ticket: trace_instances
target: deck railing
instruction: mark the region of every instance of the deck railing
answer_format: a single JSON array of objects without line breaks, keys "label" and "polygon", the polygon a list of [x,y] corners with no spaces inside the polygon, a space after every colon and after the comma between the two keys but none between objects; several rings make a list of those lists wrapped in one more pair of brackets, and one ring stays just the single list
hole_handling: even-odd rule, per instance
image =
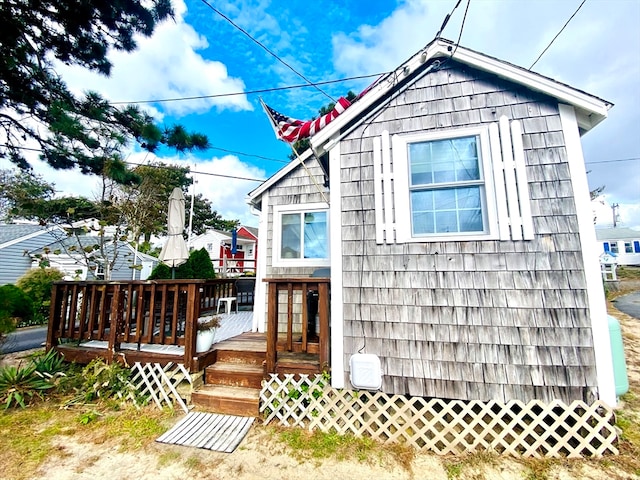
[{"label": "deck railing", "polygon": [[47,338],[47,350],[62,343],[96,340],[107,342],[106,359],[113,360],[123,343],[144,344],[184,346],[184,366],[191,369],[195,353],[197,319],[204,314],[215,312],[218,298],[234,296],[234,279],[208,280],[108,281],[55,282],[53,286]]},{"label": "deck railing", "polygon": [[[266,373],[276,373],[278,362],[278,352],[288,352],[318,354],[320,368],[325,370],[329,365],[329,313],[330,279],[326,278],[306,277],[308,278],[270,278],[264,280],[268,285],[267,342]],[[315,331],[309,331],[309,325],[315,325],[315,312],[309,309],[314,309],[317,301],[318,329],[317,336]]]}]

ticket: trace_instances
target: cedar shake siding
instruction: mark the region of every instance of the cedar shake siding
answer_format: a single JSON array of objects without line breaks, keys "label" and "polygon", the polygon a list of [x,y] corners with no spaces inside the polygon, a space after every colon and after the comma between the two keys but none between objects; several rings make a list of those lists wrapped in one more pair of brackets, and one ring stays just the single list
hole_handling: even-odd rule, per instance
[{"label": "cedar shake siding", "polygon": [[[395,96],[383,98],[384,109],[373,117],[366,119],[340,142],[340,178],[331,178],[332,185],[341,182],[341,219],[332,219],[331,228],[341,228],[343,260],[344,350],[347,386],[349,358],[360,350],[380,356],[383,375],[382,392],[468,400],[584,400],[592,403],[597,397],[596,365],[575,203],[557,100],[452,60],[405,87]],[[374,191],[373,139],[388,131],[392,135],[448,130],[497,123],[502,116],[521,122],[533,232],[533,240],[452,240],[385,244],[376,241],[376,217]],[[303,169],[299,168],[270,190],[269,204],[321,201]],[[294,272],[270,267],[266,276],[292,276]],[[487,203],[495,201],[487,192]]]},{"label": "cedar shake siding", "polygon": [[[320,266],[273,267],[274,224],[274,207],[294,205],[299,205],[303,211],[305,204],[322,204],[330,200],[329,189],[324,186],[325,180],[324,172],[317,159],[312,156],[305,160],[306,170],[300,166],[291,172],[269,190],[269,198],[268,219],[269,225],[267,242],[266,240],[267,264],[266,277],[273,278],[302,277],[311,275]],[[311,178],[310,174],[314,177],[318,187]],[[330,205],[326,204],[327,210]]]}]

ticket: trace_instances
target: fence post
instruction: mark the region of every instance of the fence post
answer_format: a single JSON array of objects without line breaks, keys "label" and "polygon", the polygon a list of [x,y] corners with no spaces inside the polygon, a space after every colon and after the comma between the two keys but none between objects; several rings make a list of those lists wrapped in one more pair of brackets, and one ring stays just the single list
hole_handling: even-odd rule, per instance
[{"label": "fence post", "polygon": [[275,373],[276,359],[276,353],[278,330],[277,322],[278,318],[278,299],[277,284],[274,282],[269,282],[268,287],[268,301],[267,324],[267,332],[266,373]]},{"label": "fence post", "polygon": [[329,328],[329,292],[328,283],[322,281],[318,286],[319,296],[318,300],[319,304],[318,306],[320,338],[319,339],[319,359],[321,371],[325,369],[329,366],[329,343],[330,339]]},{"label": "fence post", "polygon": [[194,361],[196,342],[196,337],[197,333],[196,324],[198,316],[197,307],[199,307],[198,299],[199,291],[196,283],[189,283],[187,286],[187,302],[185,316],[185,351],[184,355],[185,368],[191,372],[194,365]]},{"label": "fence post", "polygon": [[54,283],[52,287],[48,324],[46,344],[46,350],[47,352],[54,346],[58,345],[58,339],[55,333],[59,332],[60,318],[59,312],[61,310],[59,302],[62,300],[59,294],[59,288],[60,286]]},{"label": "fence post", "polygon": [[108,343],[108,349],[107,360],[110,362],[114,361],[116,357],[116,350],[119,350],[120,343],[118,338],[119,336],[119,327],[122,323],[122,309],[120,304],[121,302],[121,288],[120,284],[114,284],[114,292],[111,300],[110,313],[110,320],[109,325],[110,327]]}]

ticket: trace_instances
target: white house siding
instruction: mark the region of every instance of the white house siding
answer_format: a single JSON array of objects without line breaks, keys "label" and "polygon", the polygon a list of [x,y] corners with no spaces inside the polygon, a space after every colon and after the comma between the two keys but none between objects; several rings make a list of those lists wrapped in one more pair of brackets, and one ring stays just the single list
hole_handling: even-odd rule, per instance
[{"label": "white house siding", "polygon": [[[340,143],[341,173],[340,177],[342,197],[340,222],[333,219],[332,228],[342,228],[345,366],[351,355],[361,350],[381,357],[383,376],[382,390],[388,393],[473,400],[552,399],[593,401],[597,395],[595,360],[575,205],[556,101],[474,69],[450,61],[444,69],[430,73],[391,100],[381,112],[355,129]],[[387,130],[391,134],[432,131],[494,123],[502,116],[522,120],[526,167],[535,237],[528,241],[455,241],[376,245],[372,153],[372,138]]]},{"label": "white house siding", "polygon": [[31,268],[32,264],[30,256],[24,254],[26,252],[41,248],[55,240],[53,236],[47,232],[43,232],[42,234],[24,239],[0,249],[0,285],[9,284],[13,284]]}]

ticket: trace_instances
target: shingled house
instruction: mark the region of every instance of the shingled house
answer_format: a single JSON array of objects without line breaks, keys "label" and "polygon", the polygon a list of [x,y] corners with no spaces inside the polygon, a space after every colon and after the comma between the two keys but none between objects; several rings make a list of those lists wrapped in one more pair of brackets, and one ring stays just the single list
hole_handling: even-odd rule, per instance
[{"label": "shingled house", "polygon": [[[383,393],[466,400],[603,400],[612,405],[616,402],[605,304],[598,264],[599,247],[596,242],[580,137],[606,118],[611,103],[533,72],[443,40],[435,40],[371,88],[366,94],[311,139],[312,148],[303,155],[304,169],[296,159],[248,195],[251,205],[260,211],[258,278],[301,278],[330,267],[330,363],[333,387],[349,387],[349,359],[358,352],[377,355],[381,362]],[[265,282],[257,282],[256,329],[264,331],[264,313],[268,306]]]}]

